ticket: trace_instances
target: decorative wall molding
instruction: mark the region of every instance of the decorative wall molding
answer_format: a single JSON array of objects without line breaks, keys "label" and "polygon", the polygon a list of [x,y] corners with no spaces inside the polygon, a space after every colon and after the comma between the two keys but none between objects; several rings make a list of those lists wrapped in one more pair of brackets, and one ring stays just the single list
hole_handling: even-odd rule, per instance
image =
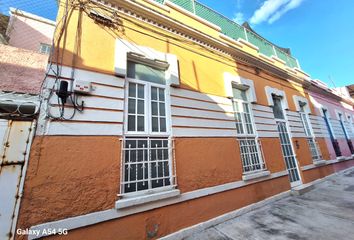
[{"label": "decorative wall molding", "polygon": [[289,108],[285,92],[282,90],[278,90],[280,89],[273,88],[269,86],[266,86],[265,89],[266,94],[267,98],[267,99],[269,106],[274,106],[274,104],[272,95],[274,95],[282,98],[283,102],[282,100],[283,108],[285,109],[289,109]]}]

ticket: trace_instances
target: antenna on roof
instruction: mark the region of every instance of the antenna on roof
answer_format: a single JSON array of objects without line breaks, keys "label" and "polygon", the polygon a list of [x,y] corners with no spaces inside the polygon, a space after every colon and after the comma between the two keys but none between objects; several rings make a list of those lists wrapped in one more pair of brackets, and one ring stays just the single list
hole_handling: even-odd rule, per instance
[{"label": "antenna on roof", "polygon": [[331,75],[328,76],[328,77],[331,83],[333,84],[334,88],[336,88],[336,86],[333,80],[332,79]]}]

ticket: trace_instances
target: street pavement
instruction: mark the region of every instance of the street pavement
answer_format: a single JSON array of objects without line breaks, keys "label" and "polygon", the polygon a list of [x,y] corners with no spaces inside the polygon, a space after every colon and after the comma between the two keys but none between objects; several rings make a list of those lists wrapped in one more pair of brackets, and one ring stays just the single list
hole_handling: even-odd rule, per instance
[{"label": "street pavement", "polygon": [[336,174],[325,181],[316,185],[314,189],[300,196],[290,196],[230,220],[184,238],[184,240],[271,240],[281,240],[285,239],[296,240],[354,240],[354,167],[343,172]]}]

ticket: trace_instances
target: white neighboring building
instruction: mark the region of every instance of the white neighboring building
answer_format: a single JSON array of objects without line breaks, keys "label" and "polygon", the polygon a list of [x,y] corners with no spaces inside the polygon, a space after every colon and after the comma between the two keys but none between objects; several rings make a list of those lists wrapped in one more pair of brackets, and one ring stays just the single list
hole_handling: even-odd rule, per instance
[{"label": "white neighboring building", "polygon": [[25,49],[46,54],[49,54],[51,48],[52,40],[55,28],[55,22],[24,11],[19,9],[10,8],[10,18],[6,34],[9,39],[8,43],[11,46]]}]

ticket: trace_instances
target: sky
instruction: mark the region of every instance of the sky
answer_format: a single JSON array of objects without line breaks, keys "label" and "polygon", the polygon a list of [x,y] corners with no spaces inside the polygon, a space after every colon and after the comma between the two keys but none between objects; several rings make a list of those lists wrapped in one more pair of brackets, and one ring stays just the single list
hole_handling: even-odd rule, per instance
[{"label": "sky", "polygon": [[290,48],[293,56],[298,59],[301,67],[307,73],[314,79],[319,79],[325,82],[331,87],[336,86],[336,87],[354,84],[354,0],[339,0],[335,1],[331,0],[225,0],[221,1],[209,0],[198,0],[202,3],[221,13],[225,16],[238,22],[248,21],[256,32],[265,38],[282,47]]},{"label": "sky", "polygon": [[[331,87],[336,86],[336,87],[354,84],[354,0],[339,0],[335,1],[331,0],[224,0],[220,1],[212,0],[200,0],[198,1],[208,6],[229,18],[241,24],[245,21],[249,22],[254,30],[258,32],[261,36],[282,47],[290,48],[293,56],[298,59],[302,70],[306,72],[314,79],[319,79],[325,82]],[[4,13],[8,13],[9,6],[14,6],[35,14],[54,20],[56,16],[56,0],[0,0],[0,12]]]}]

